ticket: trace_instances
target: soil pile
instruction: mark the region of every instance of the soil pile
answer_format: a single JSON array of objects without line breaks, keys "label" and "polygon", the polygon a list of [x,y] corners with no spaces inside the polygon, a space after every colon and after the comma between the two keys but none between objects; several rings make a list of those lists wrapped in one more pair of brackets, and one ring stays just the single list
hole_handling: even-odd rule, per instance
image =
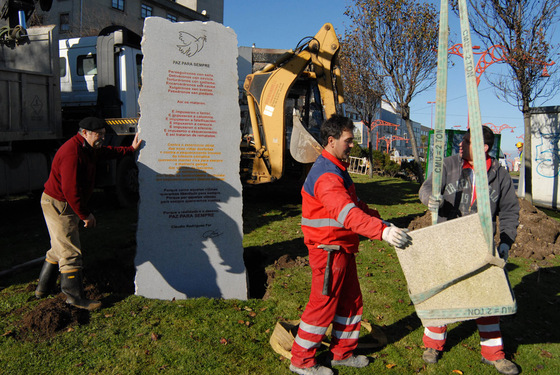
[{"label": "soil pile", "polygon": [[[267,279],[266,281],[266,285],[271,285],[274,281],[276,274],[275,270],[288,269],[298,267],[304,267],[309,265],[308,259],[304,257],[300,256],[295,257],[295,260],[291,255],[286,254],[281,256],[281,257],[274,261],[273,268],[265,270]],[[264,300],[268,299],[270,290],[266,287],[265,293],[262,298]]]},{"label": "soil pile", "polygon": [[71,329],[70,327],[80,324],[87,324],[89,321],[89,312],[85,310],[79,309],[66,304],[64,295],[60,294],[55,298],[51,298],[43,300],[32,310],[24,315],[20,323],[20,328],[16,336],[22,340],[32,340],[43,341],[54,336],[61,331]]},{"label": "soil pile", "polygon": [[[7,334],[19,340],[30,340],[42,342],[60,333],[71,330],[73,326],[89,323],[90,312],[67,304],[65,295],[59,292],[56,296],[43,299],[31,310],[24,314],[18,325],[18,330]],[[104,308],[116,301],[134,293],[134,279],[135,271],[133,263],[134,253],[134,247],[124,249],[114,258],[99,264],[93,264],[85,270],[84,287],[85,298],[102,301]],[[28,283],[27,291],[31,292],[35,290],[37,283]]]},{"label": "soil pile", "polygon": [[[549,217],[543,212],[525,200],[519,198],[520,208],[520,222],[517,233],[517,238],[510,251],[510,256],[538,260],[544,260],[554,258],[560,255],[560,222]],[[425,215],[418,217],[412,221],[408,227],[410,230],[414,230],[429,226],[431,225],[431,212],[428,211]]]},{"label": "soil pile", "polygon": [[520,223],[516,240],[511,249],[510,255],[531,259],[541,260],[553,258],[560,255],[560,222],[551,218],[525,200],[520,199]]}]

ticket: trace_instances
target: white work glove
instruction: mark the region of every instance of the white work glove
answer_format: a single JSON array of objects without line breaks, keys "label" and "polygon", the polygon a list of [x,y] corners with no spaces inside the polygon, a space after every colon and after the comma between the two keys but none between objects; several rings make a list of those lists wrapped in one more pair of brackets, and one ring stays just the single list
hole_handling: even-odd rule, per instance
[{"label": "white work glove", "polygon": [[443,206],[444,201],[442,196],[441,195],[437,196],[431,195],[429,198],[428,205],[428,209],[433,212],[438,212],[439,208]]},{"label": "white work glove", "polygon": [[385,228],[382,233],[382,239],[392,246],[399,248],[405,248],[412,243],[412,238],[407,234],[405,229],[398,228],[393,224],[385,222],[385,223],[390,225]]},{"label": "white work glove", "polygon": [[506,261],[508,260],[510,247],[508,244],[504,243],[500,243],[497,249],[497,251],[500,257],[501,258]]}]

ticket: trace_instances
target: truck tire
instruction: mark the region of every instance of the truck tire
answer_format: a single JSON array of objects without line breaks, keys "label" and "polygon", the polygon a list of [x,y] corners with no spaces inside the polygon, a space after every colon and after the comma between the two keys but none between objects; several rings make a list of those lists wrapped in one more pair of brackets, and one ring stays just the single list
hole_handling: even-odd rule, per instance
[{"label": "truck tire", "polygon": [[116,187],[117,197],[120,205],[124,207],[134,207],[138,204],[139,197],[138,168],[133,156],[125,156],[118,164],[116,174]]}]

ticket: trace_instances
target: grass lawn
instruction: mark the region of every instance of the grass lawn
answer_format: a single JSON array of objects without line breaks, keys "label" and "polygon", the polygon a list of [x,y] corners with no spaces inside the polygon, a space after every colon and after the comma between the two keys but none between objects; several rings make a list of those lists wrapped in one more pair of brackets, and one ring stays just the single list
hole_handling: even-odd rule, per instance
[{"label": "grass lawn", "polygon": [[[274,274],[266,299],[226,300],[202,298],[172,301],[151,300],[124,292],[104,291],[104,308],[84,315],[78,324],[67,326],[50,337],[22,331],[22,320],[42,302],[34,299],[33,294],[40,265],[0,278],[0,373],[17,374],[290,374],[288,361],[273,351],[268,342],[278,319],[298,319],[307,301],[311,276],[309,267],[305,265],[306,249],[303,244],[300,226],[301,202],[298,192],[268,190],[264,191],[246,191],[244,202],[244,245],[247,257],[258,257],[256,264]],[[381,348],[362,351],[374,360],[367,369],[337,368],[337,374],[497,374],[495,370],[480,362],[479,341],[474,322],[455,323],[449,326],[447,348],[438,364],[426,366],[421,358],[423,329],[408,296],[406,283],[394,250],[382,242],[362,239],[357,260],[364,301],[363,319],[383,328],[389,343]],[[517,363],[524,373],[560,374],[560,261],[555,259],[542,263],[520,258],[510,258],[508,269],[518,306],[517,314],[503,318],[502,327],[507,355]],[[24,200],[20,202],[1,202],[0,241],[1,271],[42,255],[48,247],[48,237],[37,201]],[[99,195],[97,218],[100,228],[82,233],[86,269],[89,264],[107,264],[134,252],[136,212],[130,209],[116,209]],[[359,197],[379,210],[383,218],[405,227],[413,219],[426,211],[417,198],[418,184],[391,178],[354,176]],[[293,260],[302,257],[291,267],[280,268],[277,261],[287,254]]]}]

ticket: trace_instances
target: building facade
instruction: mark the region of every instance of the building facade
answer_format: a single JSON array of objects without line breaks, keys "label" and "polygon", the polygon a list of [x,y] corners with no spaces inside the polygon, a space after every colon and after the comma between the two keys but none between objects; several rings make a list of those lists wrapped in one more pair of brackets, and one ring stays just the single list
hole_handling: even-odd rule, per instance
[{"label": "building facade", "polygon": [[[355,136],[356,140],[360,146],[365,148],[369,147],[370,137],[374,149],[402,156],[413,156],[411,142],[405,140],[409,139],[406,123],[387,101],[383,101],[381,107],[376,113],[374,119],[383,121],[398,126],[385,126],[381,125],[374,128],[372,134],[369,133],[366,125],[362,122],[359,114],[349,106],[345,104],[345,115],[353,120],[356,127]],[[425,157],[429,131],[431,129],[415,121],[411,120],[412,126],[418,149],[419,157]]]},{"label": "building facade", "polygon": [[37,7],[35,18],[31,21],[45,25],[50,24],[56,25],[55,32],[57,38],[65,38],[98,35],[99,31],[110,26],[124,26],[137,34],[142,35],[144,19],[153,16],[165,18],[173,22],[191,21],[195,20],[202,21],[212,21],[223,23],[224,0],[179,0],[175,1],[169,0],[55,0],[49,12],[43,12]]},{"label": "building facade", "polygon": [[[383,101],[379,119],[398,125],[398,128],[388,127],[382,127],[383,131],[380,130],[380,136],[386,140],[384,147],[389,143],[389,150],[397,153],[401,156],[413,156],[411,141],[409,139],[409,135],[405,120],[401,118],[400,114],[396,113],[390,104]],[[429,131],[429,128],[411,119],[411,123],[419,154],[420,157],[425,157]],[[381,145],[383,142],[380,137],[378,144]]]}]

